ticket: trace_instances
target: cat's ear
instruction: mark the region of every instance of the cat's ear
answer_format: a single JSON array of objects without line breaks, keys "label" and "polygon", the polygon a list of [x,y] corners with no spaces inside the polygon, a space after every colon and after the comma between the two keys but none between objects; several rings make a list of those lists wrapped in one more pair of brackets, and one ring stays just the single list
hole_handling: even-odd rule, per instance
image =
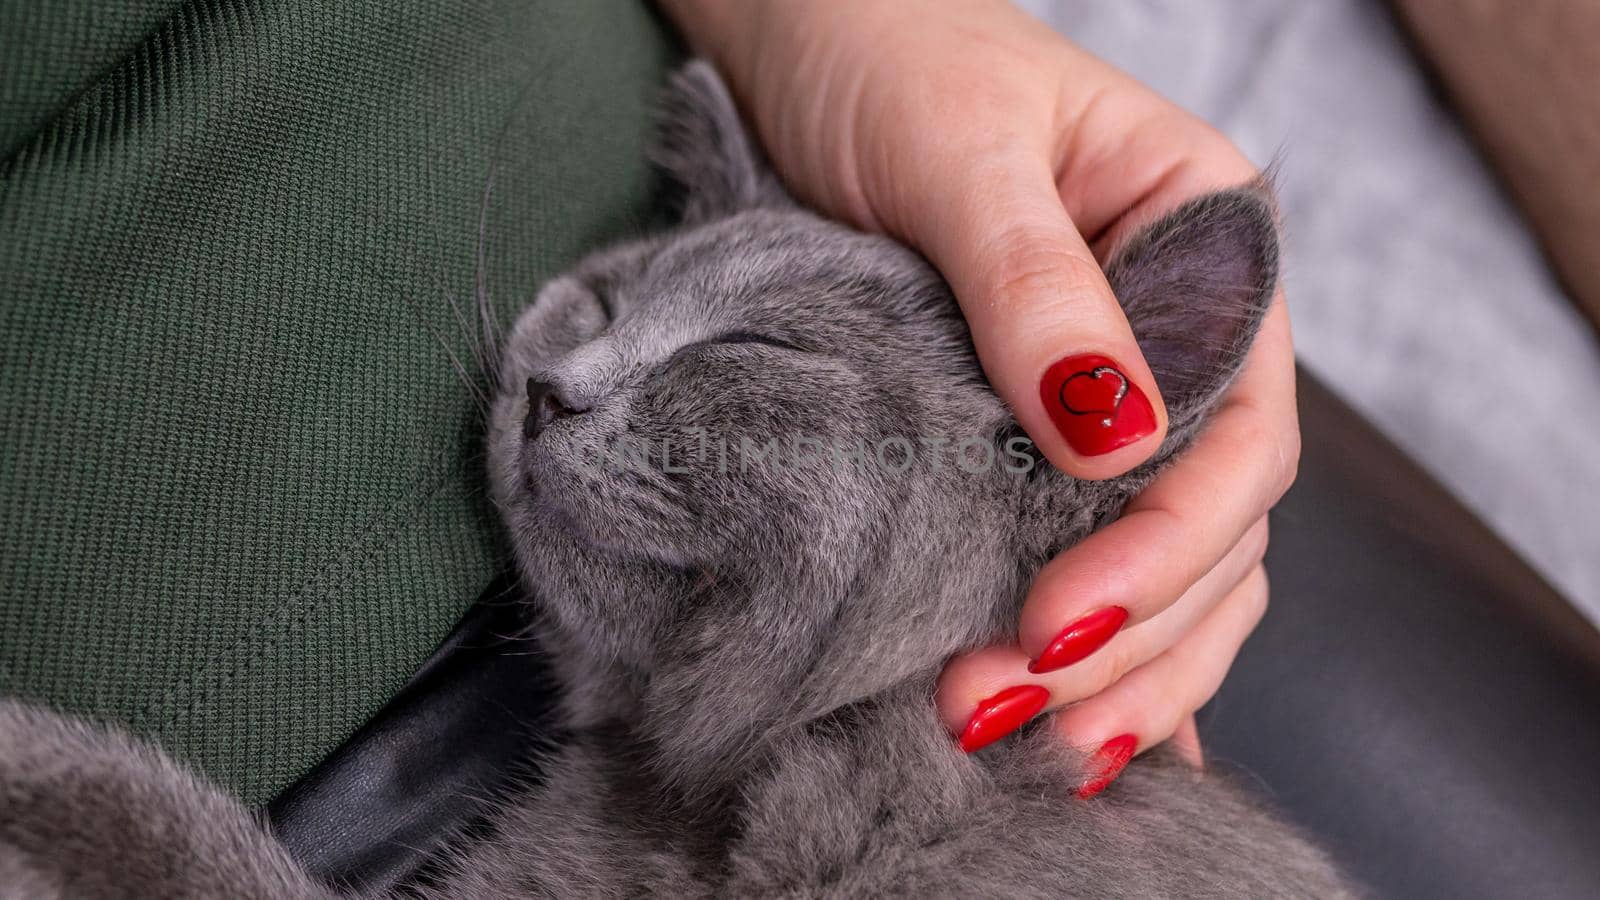
[{"label": "cat's ear", "polygon": [[1111,287],[1121,303],[1168,408],[1171,435],[1180,442],[1198,425],[1237,373],[1272,300],[1278,276],[1278,233],[1275,204],[1267,180],[1207,195],[1190,202],[1136,233],[1114,256],[1106,271]]},{"label": "cat's ear", "polygon": [[699,224],[755,207],[793,205],[768,165],[752,135],[745,129],[726,84],[707,61],[696,59],[674,74],[663,102],[652,159],[671,180],[672,198],[684,224]]}]

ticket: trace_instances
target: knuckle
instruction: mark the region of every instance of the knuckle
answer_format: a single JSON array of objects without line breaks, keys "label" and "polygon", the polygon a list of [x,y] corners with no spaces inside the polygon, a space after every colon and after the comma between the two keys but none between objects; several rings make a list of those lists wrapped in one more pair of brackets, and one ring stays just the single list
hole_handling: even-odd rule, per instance
[{"label": "knuckle", "polygon": [[1186,711],[1175,700],[1176,695],[1168,685],[1159,683],[1152,679],[1132,680],[1125,690],[1126,709],[1137,711],[1133,716],[1142,723],[1141,732],[1148,732],[1147,738],[1154,741],[1163,741],[1173,734]]},{"label": "knuckle", "polygon": [[1298,428],[1293,426],[1286,429],[1272,422],[1256,407],[1249,407],[1246,415],[1237,421],[1237,446],[1241,447],[1252,461],[1250,465],[1261,480],[1257,483],[1265,487],[1265,508],[1269,508],[1277,503],[1292,485],[1297,477],[1301,444]]},{"label": "knuckle", "polygon": [[1206,169],[1214,181],[1223,185],[1234,185],[1248,183],[1262,176],[1262,169],[1249,159],[1241,149],[1220,129],[1208,122],[1200,121],[1199,126],[1201,130],[1196,141],[1207,155]]},{"label": "knuckle", "polygon": [[1270,542],[1270,526],[1268,517],[1264,516],[1248,529],[1244,538],[1241,542],[1248,558],[1257,563],[1264,558]]},{"label": "knuckle", "polygon": [[1126,672],[1132,670],[1134,662],[1125,642],[1114,641],[1083,661],[1046,676],[1045,685],[1050,690],[1052,698],[1065,705],[1075,704],[1101,694],[1118,683]]},{"label": "knuckle", "polygon": [[1212,700],[1219,691],[1223,683],[1223,679],[1215,679],[1204,684],[1191,699],[1192,709],[1187,710],[1185,714],[1193,714]]},{"label": "knuckle", "polygon": [[1264,567],[1258,564],[1245,583],[1241,599],[1252,625],[1259,622],[1267,610],[1270,598],[1270,583]]},{"label": "knuckle", "polygon": [[1091,297],[1099,293],[1103,275],[1095,264],[1045,239],[1033,236],[1003,235],[1001,241],[1016,241],[1013,249],[999,255],[988,274],[988,283],[993,286],[988,302],[1002,314],[1030,313],[1042,305],[1069,302],[1074,298]]},{"label": "knuckle", "polygon": [[1138,666],[1142,661],[1132,641],[1114,642],[1100,652],[1105,656],[1102,668],[1097,674],[1097,693],[1116,684],[1129,672]]},{"label": "knuckle", "polygon": [[1291,488],[1298,476],[1302,442],[1298,427],[1294,427],[1281,434],[1275,443],[1276,449],[1275,485],[1276,495],[1274,502],[1279,499]]}]

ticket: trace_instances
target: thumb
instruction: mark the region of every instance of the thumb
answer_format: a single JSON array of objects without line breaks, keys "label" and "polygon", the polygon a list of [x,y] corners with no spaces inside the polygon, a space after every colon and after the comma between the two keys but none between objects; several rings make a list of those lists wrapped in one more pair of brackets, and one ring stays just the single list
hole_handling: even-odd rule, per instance
[{"label": "thumb", "polygon": [[998,157],[991,155],[974,165],[955,165],[953,177],[935,178],[919,186],[908,235],[952,285],[970,329],[978,356],[991,384],[1041,451],[1058,468],[1077,477],[1099,479],[1121,474],[1147,459],[1164,439],[1167,421],[1164,404],[1124,315],[1100,267],[1060,200],[1051,170],[1043,157],[1020,151]]}]

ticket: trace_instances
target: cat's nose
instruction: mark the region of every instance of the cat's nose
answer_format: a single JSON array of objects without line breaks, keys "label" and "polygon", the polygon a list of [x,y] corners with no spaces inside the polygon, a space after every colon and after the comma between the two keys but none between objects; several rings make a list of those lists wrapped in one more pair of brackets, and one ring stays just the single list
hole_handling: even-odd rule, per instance
[{"label": "cat's nose", "polygon": [[532,440],[553,422],[559,419],[581,414],[588,410],[571,404],[565,399],[557,386],[551,383],[530,377],[526,384],[528,410],[524,423],[523,433],[526,440]]}]

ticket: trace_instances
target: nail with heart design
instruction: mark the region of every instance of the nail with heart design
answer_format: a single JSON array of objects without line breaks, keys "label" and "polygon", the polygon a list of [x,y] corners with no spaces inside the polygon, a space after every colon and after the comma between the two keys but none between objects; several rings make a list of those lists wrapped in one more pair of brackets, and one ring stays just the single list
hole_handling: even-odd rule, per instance
[{"label": "nail with heart design", "polygon": [[1108,741],[1088,760],[1088,767],[1092,774],[1080,787],[1077,793],[1078,799],[1088,799],[1100,793],[1113,782],[1131,760],[1137,750],[1138,740],[1134,734],[1123,734]]},{"label": "nail with heart design", "polygon": [[980,701],[958,740],[963,752],[972,753],[1012,733],[1032,718],[1048,703],[1050,695],[1047,689],[1037,685],[1019,685],[1008,688]]},{"label": "nail with heart design", "polygon": [[1127,377],[1115,361],[1103,355],[1085,354],[1061,359],[1047,369],[1041,381],[1041,400],[1056,427],[1074,450],[1082,456],[1102,455],[1135,442],[1156,431],[1157,423],[1153,407],[1141,389]]}]

